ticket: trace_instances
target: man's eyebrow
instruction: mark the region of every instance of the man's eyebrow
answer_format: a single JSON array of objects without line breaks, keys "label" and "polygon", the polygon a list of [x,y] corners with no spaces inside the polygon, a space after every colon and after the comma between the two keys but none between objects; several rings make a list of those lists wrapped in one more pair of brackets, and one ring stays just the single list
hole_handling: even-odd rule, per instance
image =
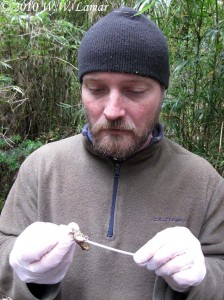
[{"label": "man's eyebrow", "polygon": [[[121,82],[129,84],[130,83],[141,83],[145,84],[143,83],[147,82],[141,79],[137,79],[138,78],[134,79],[129,79],[121,80]],[[86,77],[85,75],[85,81],[104,81],[104,78],[99,78],[87,75]]]},{"label": "man's eyebrow", "polygon": [[91,80],[93,81],[104,80],[100,78],[96,78],[94,75],[94,77],[89,75],[87,75],[82,79],[87,80]]},{"label": "man's eyebrow", "polygon": [[144,83],[147,81],[140,79],[129,79],[131,80],[128,79],[126,80],[125,81],[125,82],[130,83]]}]

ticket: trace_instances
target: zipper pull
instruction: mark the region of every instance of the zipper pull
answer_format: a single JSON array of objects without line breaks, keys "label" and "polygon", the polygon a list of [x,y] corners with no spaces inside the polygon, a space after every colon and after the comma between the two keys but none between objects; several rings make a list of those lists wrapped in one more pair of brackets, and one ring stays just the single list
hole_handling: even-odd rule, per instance
[{"label": "zipper pull", "polygon": [[120,170],[121,164],[117,162],[115,163],[114,172],[114,177],[119,177],[120,174]]}]

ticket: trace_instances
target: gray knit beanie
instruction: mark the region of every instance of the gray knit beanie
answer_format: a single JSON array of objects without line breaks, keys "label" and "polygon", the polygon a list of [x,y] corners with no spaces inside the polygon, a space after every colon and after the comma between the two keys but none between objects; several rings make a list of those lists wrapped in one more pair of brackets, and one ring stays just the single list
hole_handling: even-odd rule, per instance
[{"label": "gray knit beanie", "polygon": [[169,83],[169,60],[167,43],[165,37],[158,27],[144,15],[133,16],[138,12],[130,8],[123,8],[114,11],[102,18],[87,31],[81,43],[78,54],[78,72],[80,83],[85,74],[99,71],[129,73],[153,78],[157,80],[167,88]]}]

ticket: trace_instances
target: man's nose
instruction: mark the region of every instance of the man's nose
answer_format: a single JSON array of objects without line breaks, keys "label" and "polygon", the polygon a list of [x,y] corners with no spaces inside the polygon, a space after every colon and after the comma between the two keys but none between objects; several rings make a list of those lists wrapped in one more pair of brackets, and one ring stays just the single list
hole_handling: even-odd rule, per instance
[{"label": "man's nose", "polygon": [[119,91],[113,91],[115,92],[110,92],[106,101],[104,112],[105,117],[109,120],[116,120],[116,119],[125,117],[126,113],[126,111],[124,105],[124,101],[122,95]]}]

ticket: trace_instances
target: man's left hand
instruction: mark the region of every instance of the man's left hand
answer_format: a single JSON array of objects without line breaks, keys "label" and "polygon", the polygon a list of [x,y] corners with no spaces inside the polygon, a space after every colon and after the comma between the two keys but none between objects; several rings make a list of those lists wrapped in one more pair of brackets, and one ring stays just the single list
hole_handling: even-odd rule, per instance
[{"label": "man's left hand", "polygon": [[145,266],[150,270],[154,270],[157,275],[163,277],[164,279],[173,290],[180,292],[188,291],[190,287],[198,285],[202,282],[206,274],[206,268],[204,258],[199,240],[190,232],[190,230],[184,227],[174,227],[172,228],[168,228],[158,233],[134,254],[134,260],[138,265]]}]

